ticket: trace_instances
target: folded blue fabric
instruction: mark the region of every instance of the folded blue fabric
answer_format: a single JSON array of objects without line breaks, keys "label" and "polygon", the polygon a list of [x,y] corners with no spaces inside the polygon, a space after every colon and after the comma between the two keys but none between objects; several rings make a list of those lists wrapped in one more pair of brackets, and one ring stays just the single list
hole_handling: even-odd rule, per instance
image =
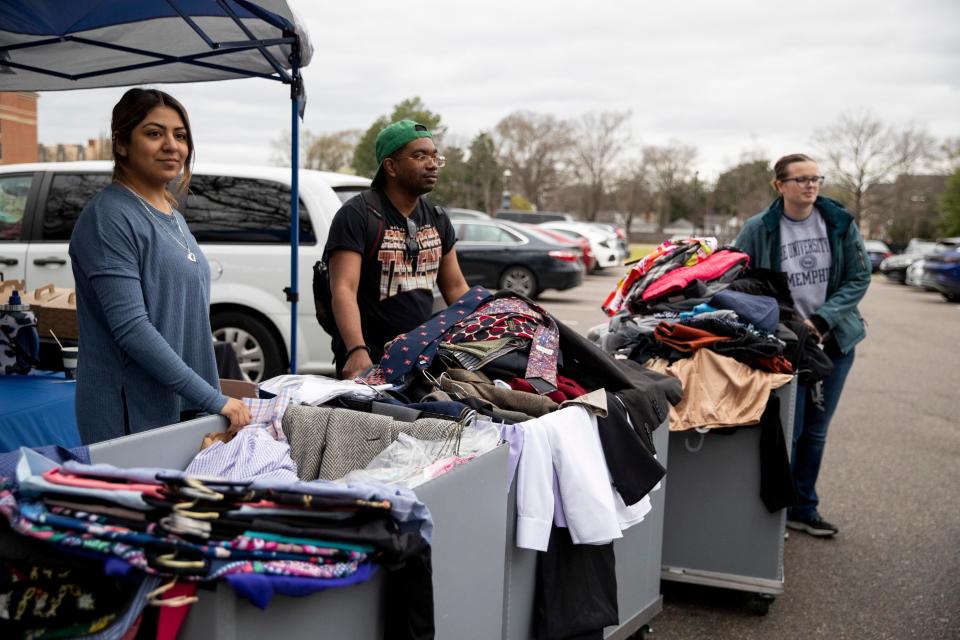
[{"label": "folded blue fabric", "polygon": [[742,322],[753,324],[755,328],[770,333],[774,331],[779,321],[779,306],[775,298],[767,296],[757,295],[726,289],[717,293],[709,300],[709,304],[718,309],[728,309],[736,312]]},{"label": "folded blue fabric", "polygon": [[325,579],[293,576],[272,575],[253,573],[240,573],[227,575],[225,579],[237,595],[245,598],[260,609],[265,609],[275,593],[293,597],[302,597],[331,588],[348,586],[365,582],[375,575],[378,566],[370,562],[365,562],[358,567],[356,572],[346,577]]}]

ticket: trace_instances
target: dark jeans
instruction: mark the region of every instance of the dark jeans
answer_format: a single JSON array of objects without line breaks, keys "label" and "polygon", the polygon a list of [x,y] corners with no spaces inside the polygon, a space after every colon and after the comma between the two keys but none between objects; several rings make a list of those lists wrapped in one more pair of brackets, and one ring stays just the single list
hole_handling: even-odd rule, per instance
[{"label": "dark jeans", "polygon": [[816,514],[819,501],[815,488],[825,447],[828,427],[838,405],[845,381],[854,361],[855,350],[845,355],[836,350],[826,349],[835,367],[830,375],[823,379],[823,396],[822,409],[814,401],[814,387],[798,386],[791,459],[791,468],[800,503],[789,510],[788,514],[791,519],[805,519]]}]

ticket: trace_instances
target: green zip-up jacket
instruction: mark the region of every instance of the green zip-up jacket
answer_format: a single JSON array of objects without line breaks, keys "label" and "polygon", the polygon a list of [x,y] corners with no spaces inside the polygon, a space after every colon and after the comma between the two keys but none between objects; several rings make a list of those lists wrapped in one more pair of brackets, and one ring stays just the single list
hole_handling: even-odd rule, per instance
[{"label": "green zip-up jacket", "polygon": [[[864,296],[871,281],[871,267],[866,250],[853,216],[839,203],[829,198],[818,196],[815,204],[826,224],[831,252],[831,265],[826,300],[814,314],[828,326],[843,353],[849,353],[866,335],[864,322],[857,306]],[[784,213],[782,197],[778,197],[766,210],[748,219],[735,241],[736,247],[749,255],[751,267],[781,271],[780,219]]]}]

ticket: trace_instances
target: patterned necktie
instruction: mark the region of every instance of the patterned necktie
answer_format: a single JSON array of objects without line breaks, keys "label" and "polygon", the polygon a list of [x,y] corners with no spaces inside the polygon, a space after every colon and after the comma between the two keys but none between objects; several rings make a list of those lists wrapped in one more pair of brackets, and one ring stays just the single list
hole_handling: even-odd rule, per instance
[{"label": "patterned necktie", "polygon": [[384,380],[395,385],[414,369],[424,370],[430,365],[440,344],[439,338],[460,321],[472,314],[482,303],[491,298],[493,294],[483,287],[474,287],[445,309],[439,312],[427,321],[405,334],[401,334],[388,344],[379,366]]},{"label": "patterned necktie", "polygon": [[485,304],[474,313],[451,329],[457,339],[468,340],[472,337],[499,337],[514,336],[532,339],[525,378],[540,394],[553,392],[557,387],[557,364],[559,348],[559,331],[551,316],[539,307],[518,298],[498,298]]}]

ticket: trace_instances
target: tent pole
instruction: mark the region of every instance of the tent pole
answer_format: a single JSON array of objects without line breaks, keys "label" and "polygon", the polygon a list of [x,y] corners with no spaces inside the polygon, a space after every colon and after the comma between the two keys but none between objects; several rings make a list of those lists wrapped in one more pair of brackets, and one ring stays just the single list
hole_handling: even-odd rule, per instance
[{"label": "tent pole", "polygon": [[298,346],[297,333],[299,291],[298,287],[299,233],[299,117],[301,94],[299,66],[294,65],[291,70],[293,81],[291,85],[291,221],[290,233],[291,253],[291,281],[288,299],[291,304],[291,327],[289,369],[292,374],[297,374],[297,350]]}]

